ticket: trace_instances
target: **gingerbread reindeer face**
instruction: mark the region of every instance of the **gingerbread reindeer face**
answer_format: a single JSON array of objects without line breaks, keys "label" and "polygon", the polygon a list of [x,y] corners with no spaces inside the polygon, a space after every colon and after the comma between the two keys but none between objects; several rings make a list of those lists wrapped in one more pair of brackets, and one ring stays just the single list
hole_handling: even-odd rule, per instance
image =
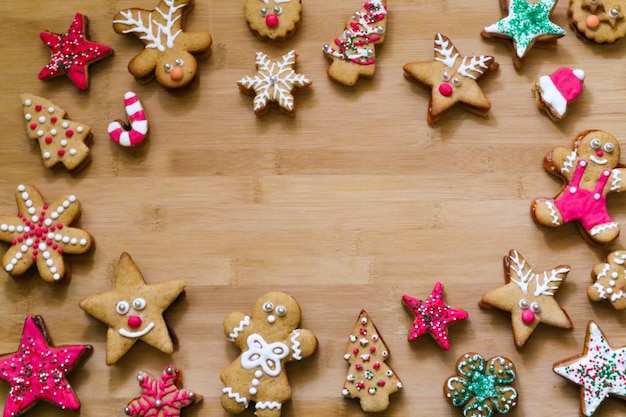
[{"label": "gingerbread reindeer face", "polygon": [[575,29],[587,39],[599,43],[612,43],[626,36],[626,19],[624,19],[624,11],[626,11],[626,1],[622,0],[570,0],[569,14],[572,25]]},{"label": "gingerbread reindeer face", "polygon": [[300,22],[301,12],[301,0],[246,0],[244,4],[244,10],[246,18],[251,30],[255,32],[260,36],[274,40],[279,40],[289,36],[296,30]]}]

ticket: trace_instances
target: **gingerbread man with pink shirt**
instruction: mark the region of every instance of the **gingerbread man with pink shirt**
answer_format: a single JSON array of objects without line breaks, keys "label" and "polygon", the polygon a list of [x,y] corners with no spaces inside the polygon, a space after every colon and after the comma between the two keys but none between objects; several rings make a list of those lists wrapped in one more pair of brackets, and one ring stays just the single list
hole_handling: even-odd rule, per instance
[{"label": "gingerbread man with pink shirt", "polygon": [[544,226],[555,227],[574,221],[578,222],[584,232],[585,237],[594,243],[608,244],[619,236],[620,228],[608,213],[606,197],[609,192],[620,192],[624,189],[622,183],[623,166],[619,163],[620,157],[619,141],[611,134],[600,130],[589,130],[579,134],[575,139],[572,148],[558,147],[549,152],[544,159],[544,167],[549,173],[562,177],[567,183],[555,198],[536,198],[531,205],[531,212],[535,221]]}]

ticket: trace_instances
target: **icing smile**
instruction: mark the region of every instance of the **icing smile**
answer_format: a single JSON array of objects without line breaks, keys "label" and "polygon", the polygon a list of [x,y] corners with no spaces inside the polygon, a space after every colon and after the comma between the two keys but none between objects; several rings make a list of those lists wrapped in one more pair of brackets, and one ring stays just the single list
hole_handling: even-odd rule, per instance
[{"label": "icing smile", "polygon": [[154,322],[150,322],[143,330],[135,332],[131,332],[123,328],[119,328],[119,334],[126,337],[131,338],[137,338],[141,337],[145,335],[153,329],[155,325]]},{"label": "icing smile", "polygon": [[607,164],[608,160],[606,159],[599,159],[592,155],[591,154],[590,158],[593,162],[599,165],[603,165]]}]

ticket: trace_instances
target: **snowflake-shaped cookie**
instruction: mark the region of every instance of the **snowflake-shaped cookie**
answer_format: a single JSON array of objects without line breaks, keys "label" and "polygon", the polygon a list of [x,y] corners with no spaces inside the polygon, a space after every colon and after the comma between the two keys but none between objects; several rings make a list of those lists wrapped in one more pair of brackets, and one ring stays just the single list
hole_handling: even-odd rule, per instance
[{"label": "snowflake-shaped cookie", "polygon": [[247,76],[239,80],[237,83],[241,91],[250,94],[255,94],[254,102],[254,111],[257,116],[265,113],[268,109],[268,105],[272,102],[277,103],[284,112],[291,115],[295,112],[295,105],[292,90],[296,87],[302,88],[311,85],[313,82],[301,74],[296,73],[294,69],[297,57],[295,49],[283,56],[281,60],[274,62],[264,52],[256,52],[256,61],[257,73],[254,77]]}]

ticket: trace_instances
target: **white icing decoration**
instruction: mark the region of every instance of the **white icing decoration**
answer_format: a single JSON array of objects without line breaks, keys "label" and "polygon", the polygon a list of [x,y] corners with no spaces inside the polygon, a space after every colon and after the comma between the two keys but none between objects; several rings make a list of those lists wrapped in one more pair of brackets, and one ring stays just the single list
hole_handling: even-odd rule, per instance
[{"label": "white icing decoration", "polygon": [[251,334],[247,340],[248,350],[242,353],[241,358],[241,364],[244,369],[254,369],[260,366],[264,373],[270,376],[277,376],[282,372],[281,360],[289,355],[289,347],[281,342],[276,342],[268,344],[260,334]]},{"label": "white icing decoration", "polygon": [[245,327],[250,325],[250,316],[246,315],[243,320],[239,323],[239,326],[234,329],[233,330],[229,335],[227,339],[231,342],[233,342],[238,338],[239,334],[243,331]]},{"label": "white icing decoration", "polygon": [[232,391],[234,390],[230,387],[226,387],[221,391],[224,393],[231,399],[234,399],[237,403],[244,404],[244,407],[247,408],[249,404],[247,398],[241,396],[237,393]]},{"label": "white icing decoration", "polygon": [[300,347],[300,341],[298,340],[300,336],[300,332],[299,329],[296,329],[292,331],[292,335],[290,339],[292,344],[292,356],[295,360],[299,360],[298,361],[302,359],[302,353]]},{"label": "white icing decoration", "polygon": [[155,326],[154,322],[150,322],[143,330],[135,332],[131,332],[123,328],[120,328],[118,332],[121,335],[128,338],[139,338],[145,335],[151,331]]}]

